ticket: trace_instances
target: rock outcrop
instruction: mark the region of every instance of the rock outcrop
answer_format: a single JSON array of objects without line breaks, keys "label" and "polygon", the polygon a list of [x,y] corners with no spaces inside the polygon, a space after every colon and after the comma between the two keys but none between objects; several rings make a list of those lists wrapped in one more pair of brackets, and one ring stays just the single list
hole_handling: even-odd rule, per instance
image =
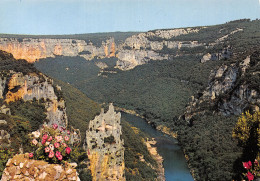
[{"label": "rock outcrop", "polygon": [[186,28],[188,29],[182,29],[162,30],[158,30],[145,33],[141,33],[127,38],[122,46],[118,51],[117,57],[118,57],[117,65],[116,67],[122,70],[127,70],[132,69],[138,65],[144,64],[151,60],[161,60],[168,59],[170,55],[160,53],[161,50],[165,48],[172,49],[179,49],[183,47],[191,48],[199,46],[204,46],[204,44],[199,43],[196,41],[173,41],[174,37],[190,33],[195,33],[199,31],[199,29]]},{"label": "rock outcrop", "polygon": [[9,53],[13,54],[14,58],[19,59],[24,59],[31,63],[35,62],[37,60],[44,58],[59,56],[81,56],[88,60],[90,60],[96,57],[102,58],[109,57],[114,57],[116,50],[116,46],[113,38],[107,40],[102,43],[101,47],[94,46],[91,42],[89,43],[83,40],[69,39],[46,39],[26,38],[22,39],[12,38],[0,38],[0,49]]},{"label": "rock outcrop", "polygon": [[230,49],[228,48],[225,49],[218,53],[214,53],[212,54],[208,53],[203,56],[200,61],[202,62],[200,63],[204,63],[208,61],[215,61],[225,59],[229,59],[231,57],[232,53]]},{"label": "rock outcrop", "polygon": [[0,80],[0,99],[4,98],[3,97],[5,86],[6,82],[6,78],[5,77],[1,77]]},{"label": "rock outcrop", "polygon": [[121,134],[122,134],[120,122],[121,117],[121,113],[116,113],[112,104],[110,104],[109,109],[105,114],[103,108],[100,115],[96,116],[95,119],[89,122],[89,128],[86,133],[86,143],[85,148],[87,152],[90,164],[90,169],[93,177],[93,181],[100,180],[125,180],[124,169],[125,169],[124,156],[124,148],[123,146],[124,142],[121,138]]},{"label": "rock outcrop", "polygon": [[10,134],[5,130],[6,126],[7,126],[7,122],[4,120],[0,120],[0,148],[7,148],[11,146]]},{"label": "rock outcrop", "polygon": [[228,65],[223,65],[216,69],[211,72],[209,79],[209,83],[207,88],[196,98],[193,97],[193,99],[186,108],[185,114],[183,116],[184,119],[188,121],[195,115],[203,113],[211,108],[215,111],[220,113],[224,115],[239,115],[246,110],[259,110],[260,98],[259,85],[254,85],[254,82],[252,82],[252,76],[256,76],[260,73],[256,71],[259,66],[259,56],[256,52],[253,56],[249,56],[239,63],[235,63]]},{"label": "rock outcrop", "polygon": [[2,105],[2,107],[0,107],[0,113],[7,114],[7,115],[11,115],[11,112],[10,107],[9,109],[6,105]]},{"label": "rock outcrop", "polygon": [[7,161],[6,167],[3,173],[1,181],[14,180],[35,181],[43,181],[64,180],[69,180],[80,181],[77,171],[68,164],[64,166],[56,164],[48,164],[48,163],[44,161],[36,160],[29,159],[29,154],[19,154],[21,155],[16,155],[12,158]]},{"label": "rock outcrop", "polygon": [[[55,123],[62,127],[66,127],[68,122],[66,112],[65,102],[62,98],[58,98],[57,94],[58,90],[54,91],[53,80],[42,74],[30,73],[26,75],[20,72],[10,71],[5,77],[1,77],[0,80],[4,80],[4,83],[1,84],[2,89],[2,93],[1,97],[7,105],[12,102],[23,99],[25,101],[39,100],[43,100],[46,109],[47,119],[49,120],[48,124],[53,124]],[[6,106],[5,109],[9,109]]]}]

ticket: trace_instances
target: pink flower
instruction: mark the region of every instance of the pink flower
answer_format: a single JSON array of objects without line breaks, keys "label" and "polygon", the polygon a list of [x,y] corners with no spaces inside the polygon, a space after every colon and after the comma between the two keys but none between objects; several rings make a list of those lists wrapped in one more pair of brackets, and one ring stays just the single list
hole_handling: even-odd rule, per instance
[{"label": "pink flower", "polygon": [[68,130],[67,129],[67,134],[70,135],[70,131]]},{"label": "pink flower", "polygon": [[248,172],[246,176],[247,176],[248,180],[250,181],[254,180],[254,175],[250,172]]},{"label": "pink flower", "polygon": [[34,145],[37,145],[38,141],[35,139],[33,139],[32,142]]},{"label": "pink flower", "polygon": [[243,162],[243,164],[244,168],[249,169],[250,169],[252,165],[251,161],[247,161],[249,162]]},{"label": "pink flower", "polygon": [[43,139],[41,143],[43,144],[41,145],[44,145],[46,141],[46,140]]},{"label": "pink flower", "polygon": [[33,153],[29,153],[29,157],[32,158],[33,157]]},{"label": "pink flower", "polygon": [[66,143],[62,143],[63,146],[66,147],[67,147],[67,144]]},{"label": "pink flower", "polygon": [[53,124],[53,129],[55,129],[55,131],[58,127],[58,125],[57,124]]},{"label": "pink flower", "polygon": [[50,157],[48,158],[53,158],[54,157],[54,153],[51,149],[48,156]]},{"label": "pink flower", "polygon": [[57,142],[55,142],[54,145],[55,148],[59,148],[60,146],[61,145]]},{"label": "pink flower", "polygon": [[61,142],[63,138],[61,137],[63,136],[56,136],[55,138],[57,142]]},{"label": "pink flower", "polygon": [[51,150],[54,150],[54,148],[53,144],[50,144],[49,147]]},{"label": "pink flower", "polygon": [[65,136],[64,139],[65,141],[69,141],[69,137],[67,136]]},{"label": "pink flower", "polygon": [[43,140],[47,140],[48,136],[47,134],[44,134],[42,138]]},{"label": "pink flower", "polygon": [[52,140],[52,136],[50,136],[47,141],[50,142]]},{"label": "pink flower", "polygon": [[48,147],[46,147],[45,150],[46,153],[50,152],[50,148]]},{"label": "pink flower", "polygon": [[56,151],[55,156],[58,158],[61,154],[59,151]]},{"label": "pink flower", "polygon": [[70,154],[71,150],[70,146],[69,148],[68,146],[65,150],[67,154]]},{"label": "pink flower", "polygon": [[61,161],[63,157],[61,156],[63,155],[59,155],[58,157],[58,161],[59,159]]}]

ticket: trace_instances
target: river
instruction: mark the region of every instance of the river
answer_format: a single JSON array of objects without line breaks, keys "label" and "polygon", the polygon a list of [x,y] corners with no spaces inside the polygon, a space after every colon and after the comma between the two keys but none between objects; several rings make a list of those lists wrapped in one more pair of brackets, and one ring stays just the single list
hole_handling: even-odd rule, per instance
[{"label": "river", "polygon": [[155,129],[143,119],[134,115],[129,114],[122,112],[121,111],[122,118],[134,126],[138,128],[150,136],[154,138],[157,142],[156,146],[159,154],[163,157],[164,161],[163,164],[165,171],[165,175],[166,181],[193,181],[193,179],[188,168],[184,155],[176,139],[164,134],[161,132]]}]

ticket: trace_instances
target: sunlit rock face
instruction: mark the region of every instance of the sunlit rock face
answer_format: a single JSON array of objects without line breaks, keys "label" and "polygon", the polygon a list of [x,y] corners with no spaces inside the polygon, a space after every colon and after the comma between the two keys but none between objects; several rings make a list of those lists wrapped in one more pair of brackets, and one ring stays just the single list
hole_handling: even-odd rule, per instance
[{"label": "sunlit rock face", "polygon": [[40,59],[51,57],[60,56],[81,56],[88,60],[90,60],[96,57],[102,58],[109,57],[114,57],[116,50],[116,46],[113,38],[104,41],[100,47],[95,46],[91,43],[87,43],[83,40],[69,39],[42,39],[26,38],[22,39],[12,38],[0,38],[0,49],[9,53],[12,53],[15,59],[24,59],[31,63],[32,63]]},{"label": "sunlit rock face", "polygon": [[57,164],[48,164],[47,162],[40,160],[35,160],[29,159],[29,153],[25,154],[16,155],[11,159],[9,159],[3,172],[3,175],[1,181],[14,180],[26,180],[30,181],[45,180],[69,180],[80,181],[78,174],[75,168],[74,168],[68,164],[64,166]]},{"label": "sunlit rock face", "polygon": [[186,28],[188,29],[182,29],[162,30],[158,30],[145,33],[141,33],[127,38],[123,44],[119,49],[117,55],[118,59],[116,67],[122,70],[127,70],[132,69],[137,66],[144,64],[152,60],[160,60],[169,59],[169,55],[166,53],[161,53],[159,52],[165,48],[170,49],[179,49],[183,47],[190,48],[200,46],[204,46],[204,44],[199,43],[196,41],[175,41],[174,38],[178,36],[183,35],[190,33],[196,33],[201,29]]},{"label": "sunlit rock face", "polygon": [[[228,65],[221,65],[216,69],[211,71],[209,78],[209,83],[207,88],[201,93],[200,92],[200,97],[196,98],[193,97],[193,100],[189,103],[183,116],[184,119],[189,120],[194,116],[205,112],[205,105],[207,108],[214,107],[216,111],[224,115],[239,115],[246,110],[259,111],[260,97],[259,89],[259,85],[255,86],[250,78],[255,76],[259,74],[257,67],[256,58],[252,58],[251,56],[247,56],[244,60],[237,63],[232,64]],[[259,58],[259,55],[253,55],[256,56]]]},{"label": "sunlit rock face", "polygon": [[[145,64],[151,60],[163,60],[181,56],[181,54],[170,52],[176,52],[186,48],[203,48],[207,49],[221,43],[237,32],[243,31],[243,29],[237,29],[217,39],[213,39],[209,44],[200,42],[199,40],[175,38],[182,35],[195,34],[201,32],[199,31],[208,27],[199,27],[197,28],[190,28],[168,29],[157,30],[136,34],[126,38],[124,42],[116,44],[114,38],[104,39],[100,45],[96,45],[89,41],[74,39],[52,39],[48,38],[44,39],[28,38],[0,38],[0,49],[13,54],[15,59],[25,59],[31,63],[44,58],[59,56],[69,56],[73,57],[78,56],[85,58],[87,60],[92,60],[95,58],[105,58],[116,57],[118,58],[115,69],[116,68],[123,70],[129,70],[135,68],[136,66]],[[230,57],[232,53],[229,49],[224,49],[223,51],[209,54],[201,55],[201,62],[203,63],[210,60],[219,60]]]},{"label": "sunlit rock face", "polygon": [[123,140],[121,138],[122,133],[120,124],[121,114],[115,112],[112,104],[110,104],[109,109],[105,114],[103,109],[100,114],[101,115],[96,116],[95,119],[89,122],[89,128],[86,133],[86,143],[85,148],[87,152],[90,163],[90,169],[92,174],[93,180],[125,180],[124,169],[125,169]]},{"label": "sunlit rock face", "polygon": [[116,46],[114,38],[105,39],[100,46],[98,46],[84,40],[68,39],[55,39],[17,38],[0,38],[0,49],[13,54],[14,58],[19,59],[24,59],[32,63],[40,59],[58,56],[72,56],[70,57],[81,56],[87,60],[91,60],[95,58],[103,58],[118,57],[116,68],[123,70],[128,70],[140,65],[144,64],[151,60],[158,60],[169,59],[167,54],[162,55],[157,51],[159,51],[166,47],[171,49],[185,47],[194,47],[203,45],[195,41],[182,42],[172,40],[174,37],[190,33],[195,33],[199,31],[199,29],[186,28],[188,29],[185,29],[158,30],[151,32],[137,34],[126,39],[124,43]]},{"label": "sunlit rock face", "polygon": [[0,77],[2,81],[0,88],[0,98],[4,100],[7,105],[11,102],[14,102],[20,100],[28,101],[37,100],[43,100],[46,110],[47,118],[50,125],[55,123],[62,127],[66,127],[68,121],[67,119],[65,103],[63,99],[59,99],[54,90],[53,80],[44,75],[40,73],[39,74],[31,73],[26,75],[22,74],[24,73],[11,71],[3,77]]}]

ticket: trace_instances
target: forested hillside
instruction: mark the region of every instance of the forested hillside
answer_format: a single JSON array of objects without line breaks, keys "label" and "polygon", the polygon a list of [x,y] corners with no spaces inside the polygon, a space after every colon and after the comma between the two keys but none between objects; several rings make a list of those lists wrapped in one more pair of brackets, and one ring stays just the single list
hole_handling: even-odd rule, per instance
[{"label": "forested hillside", "polygon": [[[234,178],[238,179],[240,172],[236,165],[241,164],[238,160],[242,153],[236,142],[232,137],[232,131],[241,112],[260,104],[246,95],[240,97],[239,90],[251,93],[255,91],[258,98],[259,94],[258,53],[253,53],[258,50],[260,39],[260,21],[245,19],[208,27],[194,27],[199,31],[176,36],[166,41],[187,42],[191,43],[186,47],[174,48],[165,47],[157,52],[163,57],[167,55],[168,59],[157,61],[148,61],[144,64],[128,71],[122,71],[110,66],[101,70],[95,66],[95,62],[110,62],[111,59],[101,60],[96,60],[89,62],[79,58],[63,57],[41,60],[35,66],[47,74],[71,84],[93,99],[99,102],[113,102],[116,106],[134,110],[156,126],[163,125],[178,133],[178,138],[185,152],[189,158],[188,162],[192,169],[193,176],[198,180],[230,180]],[[149,32],[146,36],[151,44],[155,45],[167,40],[159,36],[149,37]],[[139,51],[150,51],[150,45],[146,45]],[[126,51],[130,50],[136,52],[135,47],[125,46]],[[251,57],[249,63],[244,63],[247,57]],[[191,119],[181,115],[192,115]],[[249,106],[242,107],[243,101]],[[211,97],[207,97],[206,92],[209,92]],[[161,30],[158,32],[171,31],[169,30]],[[232,112],[238,106],[238,111]],[[236,105],[234,100],[238,100],[238,104]],[[196,47],[192,47],[194,43],[195,40]]]},{"label": "forested hillside", "polygon": [[[33,65],[28,63],[24,60],[17,61],[12,55],[2,51],[0,51],[0,71],[1,79],[0,86],[0,128],[1,132],[0,147],[0,154],[1,158],[0,167],[0,177],[9,158],[20,152],[31,152],[32,147],[29,134],[33,131],[38,130],[44,122],[48,122],[50,118],[47,118],[48,111],[50,111],[46,105],[55,98],[47,97],[46,99],[42,98],[38,100],[38,95],[32,99],[28,100],[25,100],[25,96],[28,92],[22,92],[23,87],[22,80],[18,79],[12,83],[11,81],[17,74],[21,72],[21,78],[28,76],[40,77],[41,78],[39,82],[35,81],[33,85],[29,88],[33,89],[33,86],[38,86],[43,87],[42,83],[48,82],[48,85],[52,85],[58,100],[65,100],[65,107],[58,107],[58,109],[65,110],[67,111],[68,127],[72,131],[75,129],[79,129],[81,136],[81,142],[83,143],[86,136],[85,136],[89,121],[99,114],[102,106],[89,98],[79,90],[66,83],[59,80],[55,80],[53,85],[51,79],[40,73]],[[125,155],[127,159],[125,160],[126,168],[126,180],[151,180],[157,178],[157,163],[151,156],[144,142],[147,136],[140,131],[136,134],[131,125],[125,122],[125,119],[123,122],[123,138],[125,142],[126,151]],[[72,160],[78,163],[77,170],[82,181],[83,180],[92,180],[86,164],[87,158],[87,154],[82,148],[82,144],[80,144],[75,151],[73,158],[75,159]],[[15,95],[10,103],[5,102],[8,98],[6,83],[9,87],[14,83],[14,88],[10,91]],[[48,91],[37,91],[41,94],[48,95]],[[140,161],[139,156],[143,154],[145,162]],[[18,95],[20,94],[25,94],[22,96]],[[8,79],[9,83],[5,82]],[[154,167],[149,166],[148,163]]]}]

